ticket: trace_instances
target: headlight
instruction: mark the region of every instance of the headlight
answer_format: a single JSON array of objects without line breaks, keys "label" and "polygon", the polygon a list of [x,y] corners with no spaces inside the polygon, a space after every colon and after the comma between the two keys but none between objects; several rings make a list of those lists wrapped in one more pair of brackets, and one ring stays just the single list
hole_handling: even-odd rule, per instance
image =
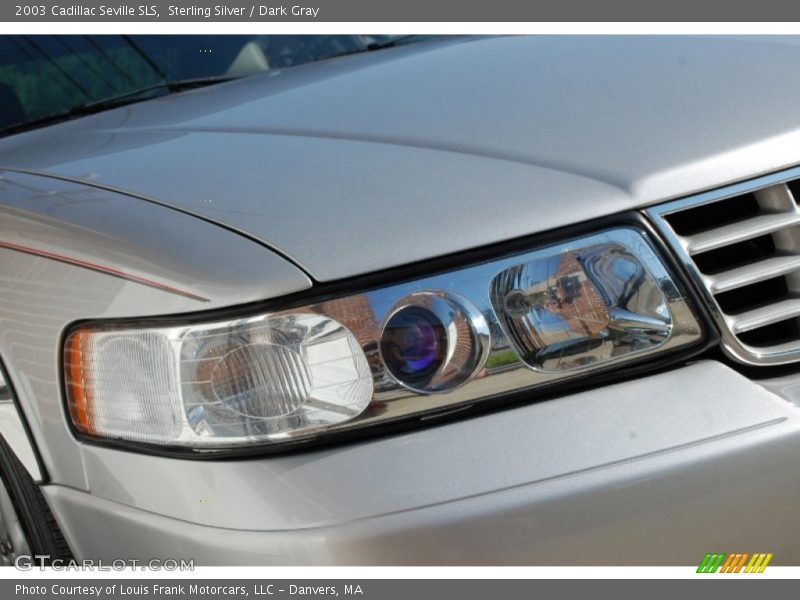
[{"label": "headlight", "polygon": [[190,449],[223,449],[308,439],[398,419],[445,411],[511,392],[548,385],[597,371],[625,368],[626,364],[700,342],[703,330],[690,305],[642,230],[623,226],[556,245],[354,295],[313,302],[244,318],[146,327],[114,322],[82,325],[71,331],[65,340],[64,363],[69,414],[76,431],[84,436]]}]

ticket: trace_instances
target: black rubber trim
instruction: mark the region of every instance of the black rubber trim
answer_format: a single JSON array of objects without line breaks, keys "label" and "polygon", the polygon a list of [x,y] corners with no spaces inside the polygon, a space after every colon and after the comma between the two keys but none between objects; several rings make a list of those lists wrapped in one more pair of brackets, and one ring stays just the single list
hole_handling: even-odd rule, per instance
[{"label": "black rubber trim", "polygon": [[33,555],[48,556],[44,563],[48,564],[54,559],[69,559],[73,558],[70,548],[52,512],[46,502],[39,488],[2,437],[0,437],[0,476],[10,496],[26,537],[28,544]]},{"label": "black rubber trim", "polygon": [[627,363],[622,367],[518,391],[485,397],[467,405],[443,407],[349,430],[325,432],[313,437],[277,443],[260,443],[242,447],[199,449],[132,442],[115,439],[91,437],[76,431],[67,412],[63,374],[60,378],[64,416],[72,433],[78,440],[95,445],[160,456],[185,459],[226,459],[263,456],[310,450],[332,445],[368,441],[378,437],[446,423],[456,419],[468,418],[518,405],[543,401],[567,393],[573,393],[650,374],[671,370],[719,343],[719,336],[696,289],[687,282],[687,278],[671,250],[648,220],[639,212],[630,212],[599,219],[497,244],[492,246],[458,253],[343,281],[318,284],[308,290],[274,299],[235,307],[186,314],[150,317],[76,321],[66,329],[60,341],[61,352],[60,369],[64,372],[64,342],[72,331],[86,325],[114,328],[181,325],[240,317],[332,299],[435,274],[440,275],[478,263],[523,253],[571,238],[588,235],[614,227],[632,226],[644,230],[680,290],[689,300],[690,305],[703,330],[703,337],[696,344]]}]

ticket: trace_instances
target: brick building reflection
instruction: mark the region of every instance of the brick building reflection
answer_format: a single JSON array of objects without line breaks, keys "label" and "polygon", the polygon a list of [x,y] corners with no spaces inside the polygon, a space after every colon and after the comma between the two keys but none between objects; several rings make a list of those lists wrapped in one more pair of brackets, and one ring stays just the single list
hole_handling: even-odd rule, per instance
[{"label": "brick building reflection", "polygon": [[595,286],[588,277],[583,267],[579,262],[575,253],[567,252],[562,255],[552,277],[548,280],[549,286],[545,307],[563,318],[566,323],[569,337],[593,337],[607,329],[609,322],[608,307]]},{"label": "brick building reflection", "polygon": [[372,306],[366,295],[356,295],[332,301],[325,301],[319,304],[321,313],[329,316],[344,325],[356,338],[362,347],[371,344],[375,344],[378,334],[378,328]]}]

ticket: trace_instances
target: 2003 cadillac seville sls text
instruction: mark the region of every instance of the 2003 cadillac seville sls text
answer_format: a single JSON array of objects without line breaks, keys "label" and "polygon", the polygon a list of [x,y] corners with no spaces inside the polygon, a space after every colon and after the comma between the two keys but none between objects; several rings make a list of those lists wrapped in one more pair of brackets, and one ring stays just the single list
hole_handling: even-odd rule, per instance
[{"label": "2003 cadillac seville sls text", "polygon": [[773,565],[800,562],[800,323],[800,41],[781,38],[609,37],[209,36],[0,37],[0,319],[3,557],[43,554],[100,560],[182,558],[204,564],[696,564],[709,550],[770,552]]}]

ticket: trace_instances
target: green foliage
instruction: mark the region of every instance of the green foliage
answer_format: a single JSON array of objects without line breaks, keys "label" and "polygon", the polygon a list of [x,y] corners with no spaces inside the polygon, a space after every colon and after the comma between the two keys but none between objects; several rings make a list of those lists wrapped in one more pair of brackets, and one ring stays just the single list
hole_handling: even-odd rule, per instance
[{"label": "green foliage", "polygon": [[519,360],[513,349],[509,349],[489,356],[486,361],[485,366],[487,369],[491,369],[500,367],[515,363]]}]

